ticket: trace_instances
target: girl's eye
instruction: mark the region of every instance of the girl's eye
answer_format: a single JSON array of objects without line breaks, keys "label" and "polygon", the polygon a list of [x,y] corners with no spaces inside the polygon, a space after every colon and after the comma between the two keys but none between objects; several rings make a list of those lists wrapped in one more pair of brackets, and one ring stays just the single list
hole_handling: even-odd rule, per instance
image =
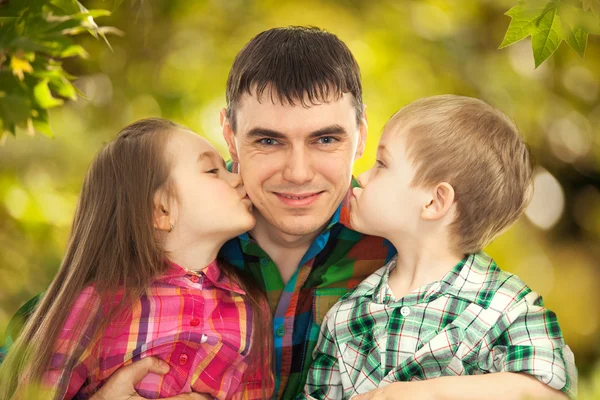
[{"label": "girl's eye", "polygon": [[385,165],[382,161],[378,160],[376,160],[376,164],[377,168],[381,168],[385,167]]},{"label": "girl's eye", "polygon": [[205,171],[205,173],[213,174],[217,174],[219,170],[220,169],[216,168],[214,169],[210,169],[212,170]]}]

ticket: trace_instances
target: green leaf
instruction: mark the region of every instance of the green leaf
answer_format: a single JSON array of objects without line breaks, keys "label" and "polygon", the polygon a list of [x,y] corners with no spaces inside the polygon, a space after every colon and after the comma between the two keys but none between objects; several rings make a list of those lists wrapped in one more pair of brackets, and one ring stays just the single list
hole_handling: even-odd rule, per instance
[{"label": "green leaf", "polygon": [[582,6],[584,11],[590,11],[596,15],[600,15],[600,0],[582,0]]},{"label": "green leaf", "polygon": [[499,48],[504,48],[533,34],[538,30],[537,21],[546,8],[545,4],[542,5],[538,4],[533,5],[522,1],[504,14],[512,18],[504,38]]},{"label": "green leaf", "polygon": [[598,23],[590,20],[591,14],[584,12],[582,8],[576,7],[569,3],[564,3],[558,0],[531,0],[525,1],[521,0],[519,4],[510,9],[506,14],[512,18],[500,48],[508,46],[528,36],[532,36],[532,47],[536,68],[553,54],[564,40],[582,57],[584,56],[589,32],[597,29]]},{"label": "green leaf", "polygon": [[0,117],[4,122],[5,126],[10,125],[22,124],[28,119],[31,113],[31,102],[27,97],[9,94],[0,95]]},{"label": "green leaf", "polygon": [[554,53],[562,41],[566,38],[562,23],[558,14],[558,3],[550,2],[546,7],[543,13],[536,23],[537,27],[536,31],[532,35],[532,45],[536,69],[544,61]]},{"label": "green leaf", "polygon": [[49,123],[48,112],[45,110],[38,110],[38,116],[33,119],[33,126],[36,131],[43,134],[48,137],[52,138],[54,136],[53,131]]},{"label": "green leaf", "polygon": [[59,9],[63,12],[63,15],[71,15],[79,12],[78,2],[75,0],[50,0],[48,5],[53,6]]},{"label": "green leaf", "polygon": [[579,27],[575,29],[571,29],[567,38],[567,42],[572,49],[576,51],[581,58],[584,58],[586,48],[587,44],[588,33]]},{"label": "green leaf", "polygon": [[62,105],[63,101],[59,99],[53,97],[48,84],[49,83],[48,79],[44,79],[35,86],[33,91],[36,102],[38,106],[45,109],[54,107]]},{"label": "green leaf", "polygon": [[71,82],[64,78],[61,79],[54,79],[49,82],[49,86],[52,91],[63,97],[68,98],[75,101],[77,97],[75,88]]}]

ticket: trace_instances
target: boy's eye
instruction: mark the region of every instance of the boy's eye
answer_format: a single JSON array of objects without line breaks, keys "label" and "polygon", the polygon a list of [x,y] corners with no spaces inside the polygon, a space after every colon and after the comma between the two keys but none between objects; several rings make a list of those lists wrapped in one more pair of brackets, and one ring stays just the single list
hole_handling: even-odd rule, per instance
[{"label": "boy's eye", "polygon": [[276,140],[272,138],[263,138],[258,141],[258,143],[262,145],[271,146],[279,143]]},{"label": "boy's eye", "polygon": [[329,136],[323,137],[322,137],[318,139],[318,142],[322,144],[330,144],[334,143],[339,140],[338,139],[334,137]]}]

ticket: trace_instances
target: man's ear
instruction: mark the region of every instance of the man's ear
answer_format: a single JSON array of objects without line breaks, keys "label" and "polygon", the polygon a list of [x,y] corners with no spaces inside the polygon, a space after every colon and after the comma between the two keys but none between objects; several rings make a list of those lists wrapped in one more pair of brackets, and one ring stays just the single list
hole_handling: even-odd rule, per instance
[{"label": "man's ear", "polygon": [[368,118],[366,112],[366,105],[363,105],[363,116],[360,122],[359,131],[359,137],[356,154],[355,155],[355,160],[361,158],[364,153],[366,145],[368,128]]},{"label": "man's ear", "polygon": [[455,197],[455,192],[453,187],[448,182],[441,182],[432,189],[428,204],[423,206],[421,216],[425,220],[429,220],[431,221],[440,219],[447,215],[454,203]]},{"label": "man's ear", "polygon": [[227,116],[227,112],[225,108],[222,108],[220,112],[220,124],[222,129],[222,133],[225,140],[226,141],[231,158],[235,162],[239,162],[239,157],[238,157],[234,133],[231,127],[229,120]]},{"label": "man's ear", "polygon": [[169,232],[172,230],[171,226],[174,225],[173,212],[168,201],[168,197],[164,190],[158,190],[154,196],[153,219],[153,225],[156,230]]}]

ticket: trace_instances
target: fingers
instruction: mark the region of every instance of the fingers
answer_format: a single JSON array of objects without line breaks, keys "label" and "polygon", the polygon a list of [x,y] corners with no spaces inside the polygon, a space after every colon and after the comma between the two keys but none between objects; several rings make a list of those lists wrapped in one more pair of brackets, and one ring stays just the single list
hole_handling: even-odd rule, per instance
[{"label": "fingers", "polygon": [[147,357],[143,359],[135,362],[128,366],[123,367],[116,371],[114,375],[118,375],[119,381],[125,384],[129,384],[134,387],[139,382],[149,373],[153,373],[161,375],[167,374],[170,368],[167,363],[155,357]]},{"label": "fingers", "polygon": [[161,399],[164,400],[214,400],[213,396],[206,394],[192,393],[188,393],[186,394],[182,394],[172,397],[170,397],[166,399]]}]

